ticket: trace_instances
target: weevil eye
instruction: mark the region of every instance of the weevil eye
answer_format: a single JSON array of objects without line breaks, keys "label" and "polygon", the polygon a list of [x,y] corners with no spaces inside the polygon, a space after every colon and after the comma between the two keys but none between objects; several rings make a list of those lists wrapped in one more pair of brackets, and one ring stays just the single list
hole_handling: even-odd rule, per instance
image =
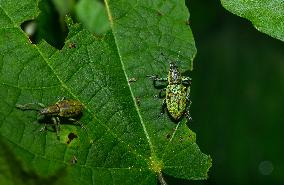
[{"label": "weevil eye", "polygon": [[170,62],[170,68],[175,68],[176,66],[174,62]]},{"label": "weevil eye", "polygon": [[39,113],[40,114],[47,114],[48,113],[48,109],[46,108],[44,108],[40,110]]}]

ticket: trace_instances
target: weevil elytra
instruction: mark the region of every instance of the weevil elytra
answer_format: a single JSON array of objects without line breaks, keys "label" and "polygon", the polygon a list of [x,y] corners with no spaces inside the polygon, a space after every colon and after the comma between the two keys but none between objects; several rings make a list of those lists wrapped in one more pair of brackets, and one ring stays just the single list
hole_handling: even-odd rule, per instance
[{"label": "weevil elytra", "polygon": [[[30,103],[23,105],[17,104],[16,107],[22,110],[37,110],[39,115],[42,117],[46,118],[50,118],[55,128],[56,133],[58,138],[59,138],[60,124],[60,120],[63,119],[74,122],[78,124],[82,127],[84,128],[84,127],[79,121],[75,119],[77,117],[82,113],[83,109],[83,105],[77,100],[67,99],[63,98],[54,104],[47,106],[41,103]],[[45,130],[47,126],[45,122],[43,129],[42,127],[41,131]],[[32,106],[37,105],[42,108],[36,108]]]},{"label": "weevil elytra", "polygon": [[175,63],[171,62],[170,67],[167,78],[160,78],[156,75],[152,76],[147,76],[154,80],[154,86],[157,87],[157,82],[166,82],[166,88],[164,88],[160,91],[159,96],[159,97],[163,97],[162,96],[163,91],[166,91],[166,96],[163,102],[161,114],[165,113],[165,109],[167,109],[171,117],[174,121],[178,121],[184,114],[190,122],[192,119],[189,112],[190,104],[191,104],[190,97],[190,92],[191,78],[189,77],[182,76],[180,72],[179,71],[178,67]]}]

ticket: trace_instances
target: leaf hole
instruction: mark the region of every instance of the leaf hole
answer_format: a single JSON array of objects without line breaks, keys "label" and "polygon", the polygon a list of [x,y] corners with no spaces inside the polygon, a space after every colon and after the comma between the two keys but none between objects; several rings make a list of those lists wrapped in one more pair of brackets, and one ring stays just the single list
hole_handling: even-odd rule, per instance
[{"label": "leaf hole", "polygon": [[72,140],[78,138],[78,137],[74,132],[73,134],[72,132],[68,134],[68,139],[67,144],[70,144]]},{"label": "leaf hole", "polygon": [[26,21],[21,24],[21,29],[26,33],[29,38],[30,42],[34,44],[37,44],[41,42],[41,40],[44,40],[52,46],[58,49],[60,49],[64,46],[64,42],[68,32],[68,30],[63,18],[60,15],[52,1],[40,1],[38,6],[40,10],[40,14],[38,16],[35,20],[30,20]]},{"label": "leaf hole", "polygon": [[172,134],[167,134],[166,137],[168,139],[170,139],[171,135]]},{"label": "leaf hole", "polygon": [[37,28],[37,25],[35,20],[29,20],[27,21],[26,21],[21,24],[21,28],[27,35],[30,41],[30,42],[34,44],[35,42],[35,36]]}]

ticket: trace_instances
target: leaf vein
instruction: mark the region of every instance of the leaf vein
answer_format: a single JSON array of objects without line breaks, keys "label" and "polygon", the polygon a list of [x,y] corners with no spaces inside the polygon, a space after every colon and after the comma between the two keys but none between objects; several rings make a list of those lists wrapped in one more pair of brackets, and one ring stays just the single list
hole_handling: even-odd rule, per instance
[{"label": "leaf vein", "polygon": [[[154,148],[153,144],[152,143],[149,135],[145,124],[140,113],[138,106],[135,100],[135,97],[131,88],[128,82],[128,87],[132,97],[135,108],[140,120],[140,122],[142,126],[143,130],[148,142],[151,152],[152,155],[155,155]],[[118,47],[117,40],[115,36],[114,37],[114,38],[116,45],[118,53],[122,67],[126,80],[128,79],[125,68],[120,51],[120,49]],[[112,15],[111,15],[108,3],[108,0],[105,0],[105,3],[107,11],[109,18],[111,21],[111,27],[113,31],[114,32],[115,32],[113,28]]]}]

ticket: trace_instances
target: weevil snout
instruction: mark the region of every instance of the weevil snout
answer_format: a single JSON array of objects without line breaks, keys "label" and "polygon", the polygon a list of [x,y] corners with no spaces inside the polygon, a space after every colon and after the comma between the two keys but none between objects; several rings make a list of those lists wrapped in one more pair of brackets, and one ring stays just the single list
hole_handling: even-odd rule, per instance
[{"label": "weevil snout", "polygon": [[51,105],[47,107],[40,110],[39,109],[39,114],[42,115],[58,115],[60,111],[59,107],[56,105]]},{"label": "weevil snout", "polygon": [[177,84],[181,83],[181,76],[177,66],[174,62],[171,62],[170,64],[170,68],[169,72],[168,77],[169,84]]}]

